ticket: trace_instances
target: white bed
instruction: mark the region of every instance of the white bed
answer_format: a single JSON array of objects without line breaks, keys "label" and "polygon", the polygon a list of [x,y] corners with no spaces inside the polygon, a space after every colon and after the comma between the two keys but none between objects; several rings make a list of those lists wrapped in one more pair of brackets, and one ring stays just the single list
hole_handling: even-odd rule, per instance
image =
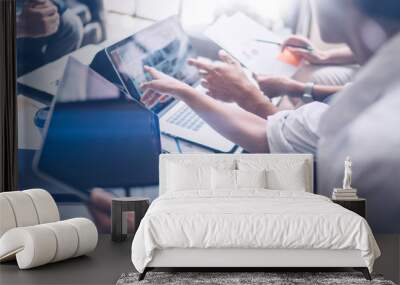
[{"label": "white bed", "polygon": [[[362,270],[366,278],[370,278],[374,260],[381,254],[368,224],[362,217],[335,204],[325,197],[313,194],[313,157],[309,155],[228,155],[224,154],[208,155],[192,155],[161,155],[160,160],[160,197],[153,202],[141,223],[135,236],[132,246],[132,261],[137,270],[142,273],[140,279],[144,278],[145,273],[152,268],[191,267],[235,267],[239,268],[294,267],[354,267]],[[234,186],[230,187],[230,175],[234,175]],[[266,185],[261,185],[265,174]],[[189,169],[197,169],[195,173]]]}]

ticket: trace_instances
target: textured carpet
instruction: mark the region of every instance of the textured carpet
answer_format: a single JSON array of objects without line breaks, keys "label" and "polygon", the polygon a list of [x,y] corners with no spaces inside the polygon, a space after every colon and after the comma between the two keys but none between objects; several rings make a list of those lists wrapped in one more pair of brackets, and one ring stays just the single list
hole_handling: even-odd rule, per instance
[{"label": "textured carpet", "polygon": [[235,285],[259,284],[276,285],[318,284],[335,285],[356,285],[360,284],[377,285],[396,285],[393,282],[385,280],[380,276],[373,275],[373,281],[366,280],[361,273],[355,272],[339,272],[335,273],[329,272],[312,273],[306,272],[281,272],[277,273],[271,272],[262,273],[258,272],[238,273],[226,272],[228,273],[186,272],[178,272],[174,273],[164,272],[148,272],[145,279],[141,281],[137,281],[138,277],[138,273],[133,273],[123,274],[117,282],[117,285],[134,285],[138,284],[143,285],[150,284],[165,285],[163,284],[178,285],[192,284]]}]

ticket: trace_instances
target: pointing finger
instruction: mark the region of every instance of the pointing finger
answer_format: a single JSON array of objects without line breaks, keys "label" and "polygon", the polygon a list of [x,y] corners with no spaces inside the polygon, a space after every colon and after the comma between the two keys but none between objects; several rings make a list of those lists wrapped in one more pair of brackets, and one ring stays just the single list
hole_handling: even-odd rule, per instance
[{"label": "pointing finger", "polygon": [[210,87],[209,83],[205,80],[203,80],[202,79],[201,84],[204,88],[209,89]]},{"label": "pointing finger", "polygon": [[156,68],[154,68],[146,65],[143,67],[144,71],[148,72],[154,79],[158,79],[162,77],[162,73],[155,69]]},{"label": "pointing finger", "polygon": [[203,60],[199,59],[189,59],[188,62],[190,65],[194,66],[199,69],[201,70],[205,70],[207,72],[211,72],[213,70],[214,66],[214,65]]},{"label": "pointing finger", "polygon": [[230,55],[225,51],[224,50],[220,50],[218,54],[220,59],[224,62],[230,64],[236,65],[240,65],[239,62]]}]

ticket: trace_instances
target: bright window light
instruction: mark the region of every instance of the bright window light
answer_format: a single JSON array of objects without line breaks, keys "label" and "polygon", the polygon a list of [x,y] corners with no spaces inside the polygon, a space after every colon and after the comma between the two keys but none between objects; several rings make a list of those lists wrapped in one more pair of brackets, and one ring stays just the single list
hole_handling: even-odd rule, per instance
[{"label": "bright window light", "polygon": [[265,24],[273,25],[274,22],[282,21],[282,17],[294,2],[293,0],[183,0],[182,9],[182,21],[185,28],[200,27],[208,24],[212,22],[220,15],[225,13],[232,14],[235,12],[240,11],[253,17]]}]

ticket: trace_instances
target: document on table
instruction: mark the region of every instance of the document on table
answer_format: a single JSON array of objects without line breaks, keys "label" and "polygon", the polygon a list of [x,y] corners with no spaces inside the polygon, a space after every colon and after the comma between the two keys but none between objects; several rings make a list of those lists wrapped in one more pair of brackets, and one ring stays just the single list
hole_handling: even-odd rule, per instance
[{"label": "document on table", "polygon": [[37,111],[46,106],[39,102],[29,98],[22,95],[17,95],[18,119],[18,149],[23,149],[36,150],[40,148],[43,139],[39,129],[34,123],[34,119]]},{"label": "document on table", "polygon": [[297,70],[300,62],[295,60],[289,51],[281,52],[281,47],[277,45],[260,42],[256,41],[258,39],[281,43],[284,39],[264,27],[242,13],[239,12],[230,17],[223,15],[212,25],[205,31],[205,35],[216,43],[234,57],[252,72],[258,74],[281,76],[291,77]]}]

